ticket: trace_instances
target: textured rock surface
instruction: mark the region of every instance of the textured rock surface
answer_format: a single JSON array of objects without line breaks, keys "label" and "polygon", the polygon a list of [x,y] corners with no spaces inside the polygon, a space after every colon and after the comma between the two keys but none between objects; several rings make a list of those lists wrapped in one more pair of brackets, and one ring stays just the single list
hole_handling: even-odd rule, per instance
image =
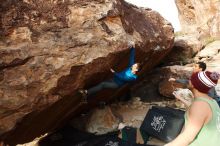
[{"label": "textured rock surface", "polygon": [[142,73],[149,70],[154,66],[169,52],[173,45],[173,27],[157,13],[148,9],[139,9],[120,0],[85,0],[81,1],[71,0],[45,1],[41,0],[37,1],[31,0],[7,0],[0,3],[0,17],[2,23],[0,27],[1,38],[0,41],[0,93],[1,97],[0,102],[0,132],[1,138],[12,144],[25,142],[29,141],[45,132],[51,131],[64,123],[70,116],[74,115],[74,111],[80,112],[79,97],[74,96],[78,88],[87,87],[93,85],[106,78],[110,75],[109,69],[113,68],[118,72],[126,66],[129,53],[127,45],[127,41],[131,40],[136,43],[137,56],[137,61],[145,64]]},{"label": "textured rock surface", "polygon": [[210,37],[215,38],[220,38],[220,8],[219,10],[220,5],[220,1],[218,0],[204,0],[200,1],[196,0],[176,0],[176,3],[178,8],[180,21],[183,32],[190,33],[194,33],[198,35],[200,39],[209,39]]},{"label": "textured rock surface", "polygon": [[203,46],[201,41],[200,41],[193,35],[179,35],[181,36],[176,36],[175,39],[174,46],[172,50],[166,58],[164,58],[163,64],[166,65],[179,65],[192,63],[193,59],[194,56],[201,50]]},{"label": "textured rock surface", "polygon": [[103,134],[117,130],[119,122],[119,120],[112,112],[110,107],[106,106],[104,109],[100,110],[98,109],[94,110],[87,122],[86,131],[90,132],[90,133]]},{"label": "textured rock surface", "polygon": [[[203,50],[202,50],[195,56],[195,60],[198,61],[206,61],[206,62],[210,61],[214,58],[220,58],[218,57],[217,57],[220,52],[220,41],[215,41],[205,46]],[[217,67],[217,66],[219,63],[219,61],[215,60],[216,61],[211,61],[217,63],[212,67]]]}]

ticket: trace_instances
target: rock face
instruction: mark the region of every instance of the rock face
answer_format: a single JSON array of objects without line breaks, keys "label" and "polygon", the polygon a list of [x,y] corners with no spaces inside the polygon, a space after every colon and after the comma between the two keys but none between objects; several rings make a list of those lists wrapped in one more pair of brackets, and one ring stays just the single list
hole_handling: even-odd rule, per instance
[{"label": "rock face", "polygon": [[[212,62],[212,66],[209,67],[215,68],[220,66],[218,66],[219,64],[219,60],[220,58],[218,57],[220,52],[220,41],[215,41],[205,46],[203,50],[202,50],[195,56],[195,60],[198,61],[203,61],[208,63],[207,65],[209,66],[210,63],[208,62]],[[214,59],[216,60],[213,60]],[[216,64],[213,64],[214,63]]]},{"label": "rock face", "polygon": [[196,0],[176,0],[176,4],[178,8],[180,21],[182,29],[183,32],[190,33],[196,33],[201,40],[206,41],[210,41],[210,39],[213,39],[220,38],[220,8],[219,10],[220,5],[220,1],[216,0],[204,0],[200,1]]},{"label": "rock face", "polygon": [[172,26],[157,13],[149,9],[141,9],[128,4],[121,0],[82,0],[84,1],[70,0],[45,1],[19,0],[6,0],[0,3],[0,15],[1,21],[0,32],[1,36],[0,43],[0,96],[0,135],[1,139],[12,145],[14,144],[27,142],[44,133],[52,130],[63,124],[69,117],[74,115],[74,111],[80,112],[79,97],[76,96],[76,91],[80,88],[87,88],[111,76],[108,69],[113,68],[117,71],[119,71],[126,67],[129,55],[129,51],[127,45],[128,40],[134,41],[136,45],[136,58],[137,62],[144,63],[142,74],[158,64],[163,57],[170,51],[173,45],[174,38]]},{"label": "rock face", "polygon": [[180,65],[192,63],[193,59],[193,58],[202,48],[203,47],[202,42],[201,42],[193,35],[185,35],[181,36],[177,36],[175,37],[174,46],[172,50],[166,58],[164,58],[163,63],[165,65],[175,65],[179,64]]},{"label": "rock face", "polygon": [[98,134],[98,135],[107,133],[112,131],[117,130],[119,124],[119,120],[112,112],[110,107],[107,106],[101,110],[98,109],[94,110],[91,116],[88,120],[87,122],[86,131],[91,132],[89,133],[94,133]]}]

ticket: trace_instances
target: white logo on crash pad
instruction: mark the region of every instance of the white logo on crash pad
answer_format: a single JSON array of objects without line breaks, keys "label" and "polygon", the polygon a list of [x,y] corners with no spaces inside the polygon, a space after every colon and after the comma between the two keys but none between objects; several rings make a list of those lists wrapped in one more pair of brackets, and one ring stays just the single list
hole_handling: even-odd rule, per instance
[{"label": "white logo on crash pad", "polygon": [[162,117],[164,116],[157,116],[159,117],[154,116],[153,121],[151,123],[152,128],[156,131],[159,132],[163,129],[166,123],[166,120]]}]

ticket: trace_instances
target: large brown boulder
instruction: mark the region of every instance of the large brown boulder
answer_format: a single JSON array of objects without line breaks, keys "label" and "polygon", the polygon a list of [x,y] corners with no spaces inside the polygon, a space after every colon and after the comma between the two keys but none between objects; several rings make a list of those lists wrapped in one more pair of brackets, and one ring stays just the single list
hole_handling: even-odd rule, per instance
[{"label": "large brown boulder", "polygon": [[51,131],[65,123],[70,117],[81,111],[82,107],[79,103],[80,98],[76,94],[79,88],[89,87],[111,76],[108,69],[113,68],[117,71],[119,71],[126,67],[129,56],[129,50],[126,43],[130,40],[136,42],[136,58],[137,62],[144,63],[142,74],[158,64],[163,57],[172,49],[174,36],[172,26],[156,12],[149,9],[138,8],[127,3],[121,0],[60,0],[56,1],[42,0],[35,1],[19,0],[7,0],[1,2],[0,16],[2,24],[0,28],[1,37],[0,42],[0,96],[0,135],[1,139],[10,144],[23,143],[31,140],[35,137],[47,132]]}]

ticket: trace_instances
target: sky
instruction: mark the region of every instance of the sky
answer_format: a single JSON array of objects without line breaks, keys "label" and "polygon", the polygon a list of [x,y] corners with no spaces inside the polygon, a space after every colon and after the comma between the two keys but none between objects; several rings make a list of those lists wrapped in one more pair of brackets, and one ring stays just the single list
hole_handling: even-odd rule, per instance
[{"label": "sky", "polygon": [[175,33],[176,31],[180,31],[180,25],[178,17],[178,11],[176,6],[174,0],[126,0],[126,1],[131,3],[137,6],[142,7],[147,7],[159,12],[161,15],[173,25]]}]

